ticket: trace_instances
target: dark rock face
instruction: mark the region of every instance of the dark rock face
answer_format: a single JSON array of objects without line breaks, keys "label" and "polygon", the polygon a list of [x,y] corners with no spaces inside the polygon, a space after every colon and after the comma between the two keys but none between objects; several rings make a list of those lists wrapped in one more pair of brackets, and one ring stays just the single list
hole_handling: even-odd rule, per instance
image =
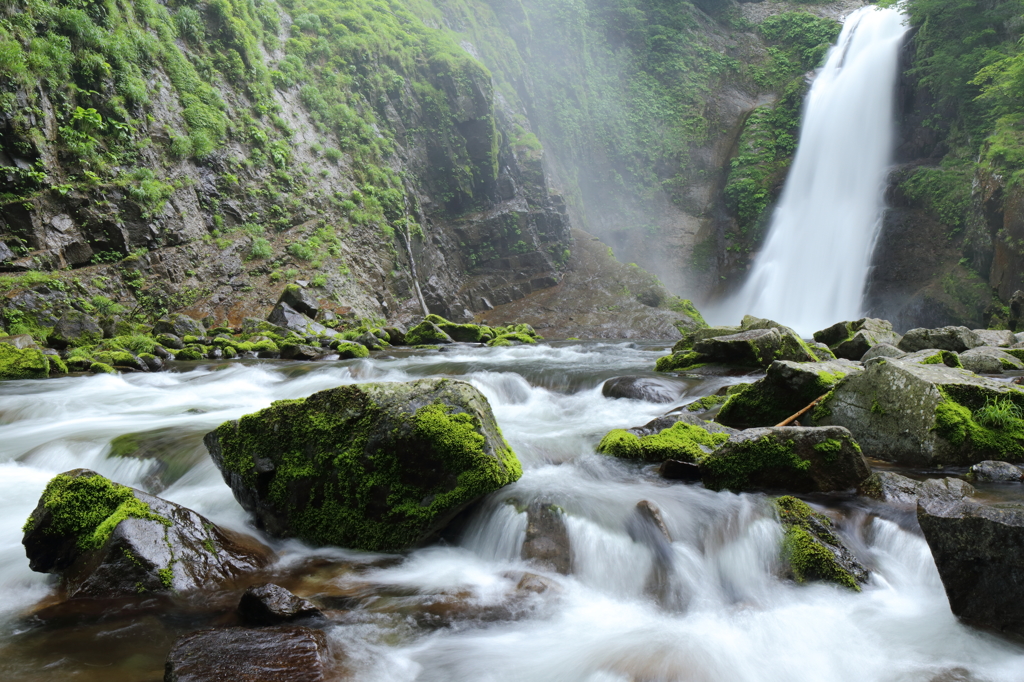
[{"label": "dark rock face", "polygon": [[541,501],[535,501],[527,509],[527,523],[526,538],[521,551],[521,557],[525,560],[531,560],[548,570],[565,575],[569,575],[571,568],[571,553],[569,536],[565,525],[563,512],[553,504]]},{"label": "dark rock face", "polygon": [[657,403],[669,403],[678,400],[681,396],[685,386],[681,384],[662,379],[646,377],[624,376],[607,380],[602,387],[602,395],[611,398],[625,398]]},{"label": "dark rock face", "polygon": [[315,298],[306,290],[295,284],[291,284],[286,286],[280,297],[278,302],[289,306],[296,311],[315,319],[320,308],[319,304]]},{"label": "dark rock face", "polygon": [[884,343],[894,345],[899,344],[901,336],[893,331],[891,323],[885,320],[873,318],[863,318],[859,320],[838,323],[824,330],[815,332],[814,340],[827,345],[837,358],[844,358],[850,360],[860,360],[865,353],[874,346]]},{"label": "dark rock face", "polygon": [[59,320],[49,336],[48,341],[54,347],[60,349],[75,345],[87,345],[97,343],[103,338],[103,331],[99,324],[91,317],[84,313],[72,310],[65,313]]},{"label": "dark rock face", "polygon": [[408,383],[360,384],[322,391],[302,400],[281,401],[262,411],[222,425],[203,439],[241,506],[254,513],[258,524],[277,537],[297,536],[309,542],[372,550],[398,550],[426,542],[462,509],[484,495],[520,478],[522,467],[500,433],[486,398],[468,383],[446,379],[425,379]]},{"label": "dark rock face", "polygon": [[701,476],[699,466],[694,463],[670,459],[662,462],[658,469],[658,473],[664,478],[669,480],[690,481],[701,481]]},{"label": "dark rock face", "polygon": [[172,314],[160,320],[153,326],[153,335],[166,334],[171,334],[182,338],[186,336],[206,337],[206,330],[202,323],[184,314]]},{"label": "dark rock face", "polygon": [[249,587],[241,598],[238,607],[238,613],[245,622],[254,625],[273,625],[303,618],[310,618],[322,615],[321,611],[312,603],[295,595],[286,589],[272,583]]},{"label": "dark rock face", "polygon": [[975,332],[965,327],[947,326],[936,329],[917,328],[909,330],[897,345],[898,348],[907,352],[912,352],[929,349],[949,350],[959,353],[986,344]]},{"label": "dark rock face", "polygon": [[300,360],[307,361],[321,359],[326,353],[320,348],[303,344],[282,344],[280,355],[282,359]]},{"label": "dark rock face", "polygon": [[23,543],[33,571],[60,574],[69,598],[130,596],[145,592],[180,592],[211,587],[267,565],[274,554],[255,539],[219,528],[193,511],[137,490],[116,484],[90,470],[76,469],[57,476],[48,485],[27,523]]},{"label": "dark rock face", "polygon": [[1001,482],[1020,482],[1022,478],[1022,472],[1020,468],[1007,462],[988,460],[976,464],[971,467],[970,472],[976,481]]},{"label": "dark rock face", "polygon": [[326,635],[321,631],[299,626],[282,626],[266,628],[252,629],[238,627],[205,630],[185,635],[177,640],[168,656],[165,668],[165,682],[222,682],[228,680],[235,682],[321,682],[327,679],[330,657]]},{"label": "dark rock face", "polygon": [[713,490],[729,489],[735,491],[755,489],[773,489],[801,492],[846,490],[855,487],[870,475],[870,468],[849,431],[844,428],[777,427],[748,429],[732,436],[712,453],[699,459],[698,463],[705,486]]},{"label": "dark rock face", "polygon": [[918,519],[943,583],[953,613],[969,624],[990,628],[1024,636],[1024,578],[1021,573],[1024,562],[1024,505],[981,505],[969,500],[953,500],[938,498],[922,498],[918,503]]}]

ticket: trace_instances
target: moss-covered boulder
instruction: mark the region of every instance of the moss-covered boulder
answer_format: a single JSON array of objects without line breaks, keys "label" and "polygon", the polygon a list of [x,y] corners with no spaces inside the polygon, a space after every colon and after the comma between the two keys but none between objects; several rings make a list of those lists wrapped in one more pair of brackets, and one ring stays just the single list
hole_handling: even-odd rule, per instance
[{"label": "moss-covered boulder", "polygon": [[611,431],[602,439],[597,447],[597,452],[621,458],[650,462],[661,462],[667,460],[695,462],[701,457],[713,451],[727,441],[732,431],[709,422],[705,422],[686,414],[687,419],[682,419],[652,433],[644,427],[637,430],[616,429]]},{"label": "moss-covered boulder", "polygon": [[318,392],[305,399],[278,401],[265,410],[222,425],[203,440],[242,507],[254,513],[259,526],[275,537],[297,537],[314,544],[327,544],[374,551],[400,550],[429,541],[461,510],[484,495],[520,478],[521,464],[500,433],[486,398],[468,383],[447,379],[425,379],[408,383],[375,383],[345,386]]},{"label": "moss-covered boulder", "polygon": [[[692,350],[681,350],[657,360],[656,371],[694,370],[710,363],[745,368],[764,368],[776,360],[791,360],[799,362],[817,362],[819,358],[810,346],[791,330],[785,327],[766,327],[756,326],[733,334],[703,338],[693,343]],[[751,324],[757,325],[771,322],[751,317]]]},{"label": "moss-covered boulder", "polygon": [[272,558],[272,552],[254,539],[221,529],[191,510],[112,481],[87,469],[76,469],[59,475],[50,481],[24,527],[23,544],[33,571],[58,574],[69,598],[103,598],[135,595],[147,592],[178,592],[211,587],[267,565]]},{"label": "moss-covered boulder", "polygon": [[1024,460],[1024,392],[1007,383],[984,378],[965,370],[948,367],[944,364],[923,364],[892,359],[877,358],[865,363],[865,372],[848,376],[812,411],[813,423],[820,425],[839,425],[849,429],[868,456],[910,465],[950,465],[967,466],[987,459]]},{"label": "moss-covered boulder", "polygon": [[1007,370],[1011,371],[1024,369],[1024,363],[1014,355],[992,346],[980,346],[959,354],[959,360],[964,368],[976,373],[1001,373]]},{"label": "moss-covered boulder", "polygon": [[870,469],[857,443],[846,428],[777,427],[748,429],[730,437],[727,441],[711,453],[698,458],[702,481],[707,488],[714,490],[728,489],[734,491],[770,489],[798,492],[834,491],[854,488],[871,474]]},{"label": "moss-covered boulder", "polygon": [[424,319],[434,324],[456,342],[461,342],[482,343],[491,340],[495,335],[492,329],[484,325],[468,324],[460,324],[451,322],[440,316],[434,314],[430,314]]},{"label": "moss-covered boulder", "polygon": [[682,338],[675,343],[672,348],[673,353],[685,352],[693,349],[695,343],[702,340],[719,336],[726,336],[738,333],[743,330],[736,326],[716,326],[712,327],[703,327],[684,334]]},{"label": "moss-covered boulder", "polygon": [[155,335],[166,334],[172,334],[180,338],[187,336],[206,337],[206,330],[202,323],[184,314],[176,313],[164,317],[157,321],[154,326],[152,332]]},{"label": "moss-covered boulder", "polygon": [[932,349],[925,349],[907,354],[899,358],[902,362],[930,365],[944,365],[951,368],[964,369],[963,365],[957,352],[948,350]]},{"label": "moss-covered boulder", "polygon": [[422,345],[449,344],[455,341],[437,325],[433,322],[426,319],[419,324],[413,327],[405,334],[405,344],[415,346]]},{"label": "moss-covered boulder", "polygon": [[49,344],[55,348],[62,349],[72,346],[86,346],[95,344],[102,340],[104,335],[102,329],[95,319],[80,311],[72,310],[63,314],[49,334],[47,340]]},{"label": "moss-covered boulder", "polygon": [[867,582],[869,573],[834,532],[831,520],[823,514],[813,511],[806,503],[792,496],[783,496],[771,501],[785,530],[781,550],[781,559],[787,576],[799,583],[814,581],[829,582],[858,591],[861,585]]},{"label": "moss-covered boulder", "polygon": [[898,348],[907,352],[913,352],[928,349],[936,349],[953,351],[959,353],[985,344],[984,340],[970,329],[960,326],[949,326],[935,329],[923,328],[910,329],[897,344]]},{"label": "moss-covered boulder", "polygon": [[773,426],[780,423],[825,394],[848,374],[863,372],[862,366],[848,360],[835,360],[825,362],[805,363],[786,361],[774,361],[762,379],[729,396],[716,416],[716,421],[734,428]]},{"label": "moss-covered boulder", "polygon": [[39,348],[20,348],[8,343],[0,343],[0,380],[19,379],[31,379],[46,378],[50,371],[50,364],[46,355]]},{"label": "moss-covered boulder", "polygon": [[897,345],[903,338],[893,330],[891,323],[885,320],[873,318],[862,318],[855,321],[846,321],[837,323],[825,329],[814,333],[814,340],[828,346],[836,357],[851,360],[860,360],[869,349],[882,343]]}]

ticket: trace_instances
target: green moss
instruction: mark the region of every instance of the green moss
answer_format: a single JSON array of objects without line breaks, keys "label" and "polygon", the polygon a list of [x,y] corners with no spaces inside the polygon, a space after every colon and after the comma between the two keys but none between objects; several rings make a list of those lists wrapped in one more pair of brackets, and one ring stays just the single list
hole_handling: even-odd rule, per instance
[{"label": "green moss", "polygon": [[52,376],[58,374],[69,374],[69,369],[66,363],[58,356],[52,355],[46,356],[50,366],[50,375]]},{"label": "green moss", "polygon": [[45,378],[49,375],[50,369],[49,361],[42,351],[34,348],[19,349],[10,344],[0,342],[0,380],[11,379],[26,379]]},{"label": "green moss", "polygon": [[527,345],[537,343],[534,337],[522,332],[515,332],[513,333],[504,333],[497,336],[493,339],[487,342],[487,346],[506,346],[522,344]]},{"label": "green moss", "polygon": [[[936,407],[934,432],[955,446],[961,446],[972,453],[970,459],[975,462],[979,457],[1012,461],[1024,460],[1024,420],[1013,414],[1013,410],[998,410],[1009,414],[1005,419],[992,420],[992,393],[971,385],[948,385],[938,389],[944,400]],[[1012,390],[996,400],[1011,402],[1018,415],[1024,407],[1024,392]]]},{"label": "green moss", "polygon": [[117,371],[109,365],[101,362],[92,362],[89,366],[89,371],[94,374],[104,373],[109,374],[117,374]]},{"label": "green moss", "polygon": [[920,361],[920,364],[943,364],[949,367],[963,369],[963,367],[958,354],[952,351],[942,350]]},{"label": "green moss", "polygon": [[370,353],[368,349],[363,345],[346,341],[339,342],[334,350],[342,359],[357,358],[362,358],[369,357]]},{"label": "green moss", "polygon": [[[137,499],[131,488],[119,485],[99,475],[72,476],[61,473],[49,482],[41,498],[42,505],[53,515],[47,531],[48,535],[77,537],[76,545],[82,550],[96,549],[104,545],[119,523],[128,518],[150,519],[170,527],[172,521],[152,512],[149,505]],[[34,523],[34,517],[30,517],[23,530],[29,530]]]},{"label": "green moss", "polygon": [[[224,468],[241,476],[250,486],[256,483],[255,455],[273,458],[275,470],[259,487],[266,491],[266,502],[285,515],[294,534],[309,542],[372,550],[394,550],[408,547],[446,511],[517,480],[523,472],[516,456],[503,440],[492,457],[484,451],[483,425],[471,414],[453,411],[437,400],[410,413],[379,407],[360,386],[346,386],[321,392],[306,399],[279,401],[261,412],[221,425],[216,432],[222,450]],[[382,433],[383,424],[389,424],[386,437]],[[311,498],[319,501],[314,505],[305,504]]]},{"label": "green moss", "polygon": [[777,475],[780,480],[785,480],[792,485],[798,485],[807,478],[810,462],[799,457],[795,451],[793,441],[784,441],[767,435],[760,438],[741,441],[731,445],[729,453],[725,455],[718,453],[702,456],[698,459],[704,484],[708,489],[742,491],[752,488],[750,480],[755,473],[760,480]]},{"label": "green moss", "polygon": [[661,357],[656,361],[655,370],[663,372],[674,371],[686,369],[695,369],[707,363],[702,354],[692,351],[686,352],[677,352],[670,355]]},{"label": "green moss", "polygon": [[450,342],[446,334],[432,322],[426,320],[410,329],[406,335],[406,343],[411,346],[424,345],[435,343],[446,343]]},{"label": "green moss", "polygon": [[800,583],[812,580],[828,581],[860,592],[860,587],[852,574],[842,567],[831,550],[823,542],[837,547],[840,541],[830,532],[831,522],[826,516],[816,513],[805,503],[793,496],[783,496],[774,500],[773,505],[778,513],[785,530],[780,558],[789,566],[795,580]]},{"label": "green moss", "polygon": [[157,571],[162,586],[166,589],[170,589],[173,583],[174,574],[173,569],[171,566],[164,568]]},{"label": "green moss", "polygon": [[691,318],[700,328],[705,328],[709,326],[691,300],[677,297],[673,297],[669,304],[669,309],[675,312],[681,313]]},{"label": "green moss", "polygon": [[827,393],[841,380],[845,377],[845,373],[821,371],[817,373],[817,379],[804,385],[799,391],[774,381],[769,377],[748,386],[742,390],[729,396],[716,417],[720,423],[739,428],[746,428],[754,426],[773,426],[783,421],[808,405],[814,400]]},{"label": "green moss", "polygon": [[726,433],[711,433],[697,425],[678,422],[656,434],[638,437],[627,431],[619,429],[611,431],[602,440],[596,449],[600,453],[627,459],[638,459],[643,461],[656,462],[672,459],[693,462],[729,439]]},{"label": "green moss", "polygon": [[190,361],[201,360],[206,358],[206,353],[201,347],[195,346],[188,346],[175,353],[175,360]]},{"label": "green moss", "polygon": [[425,319],[425,321],[431,322],[447,334],[454,340],[460,342],[473,342],[478,343],[487,341],[494,337],[494,333],[489,327],[480,325],[470,324],[459,324],[453,323],[438,315],[430,314]]},{"label": "green moss", "polygon": [[691,412],[702,412],[710,409],[716,405],[722,404],[727,400],[727,396],[723,395],[713,395],[705,396],[689,404],[686,409]]}]

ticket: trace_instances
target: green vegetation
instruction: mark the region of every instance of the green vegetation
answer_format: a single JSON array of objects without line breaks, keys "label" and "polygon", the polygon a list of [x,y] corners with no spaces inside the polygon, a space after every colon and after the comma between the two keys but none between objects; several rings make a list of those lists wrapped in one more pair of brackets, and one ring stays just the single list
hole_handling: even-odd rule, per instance
[{"label": "green vegetation", "polygon": [[[0,343],[0,380],[11,379],[29,379],[44,378],[48,376],[51,369],[48,359],[40,350],[31,348],[19,349],[9,343]],[[66,373],[66,366],[63,372]]]},{"label": "green vegetation", "polygon": [[984,458],[1017,461],[1024,459],[1024,421],[1021,417],[1024,412],[1024,392],[1012,390],[1000,397],[994,397],[987,391],[972,385],[948,385],[939,389],[944,399],[936,408],[934,429],[937,434],[955,446],[960,446],[971,452],[971,462]]},{"label": "green vegetation", "polygon": [[807,504],[796,498],[788,495],[774,499],[772,504],[779,517],[785,531],[781,553],[782,560],[788,567],[796,582],[819,581],[831,582],[860,592],[860,587],[854,575],[840,564],[832,547],[839,548],[841,544],[831,531],[831,521],[827,517],[812,510]]},{"label": "green vegetation", "polygon": [[639,437],[625,430],[617,429],[610,432],[602,439],[597,448],[597,452],[626,459],[632,459],[650,462],[659,462],[668,459],[695,462],[716,447],[728,440],[728,435],[724,433],[711,433],[699,426],[683,422],[678,422],[656,434]]}]

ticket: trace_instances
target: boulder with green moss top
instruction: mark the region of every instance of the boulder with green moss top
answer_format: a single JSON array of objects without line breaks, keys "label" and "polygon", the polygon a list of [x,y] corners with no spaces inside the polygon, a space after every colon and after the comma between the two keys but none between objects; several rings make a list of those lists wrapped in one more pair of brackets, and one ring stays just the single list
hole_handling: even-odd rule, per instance
[{"label": "boulder with green moss top", "polygon": [[864,371],[859,364],[846,360],[834,360],[825,362],[806,363],[787,361],[775,361],[768,368],[765,377],[732,394],[723,405],[716,416],[716,421],[735,428],[773,426],[780,423],[825,394],[842,379],[849,374]]},{"label": "boulder with green moss top", "polygon": [[280,348],[280,357],[284,359],[306,361],[311,361],[318,360],[324,357],[328,353],[324,349],[304,344],[290,343],[284,343]]},{"label": "boulder with green moss top", "polygon": [[728,440],[731,430],[709,422],[704,422],[688,414],[680,414],[678,420],[672,420],[676,416],[661,419],[670,423],[662,425],[657,420],[639,429],[615,429],[606,434],[597,447],[597,453],[646,462],[661,462],[667,460],[695,462],[701,457],[712,452]]},{"label": "boulder with green moss top", "polygon": [[683,334],[683,337],[674,344],[672,348],[672,353],[677,353],[692,350],[694,344],[699,341],[709,338],[720,336],[728,336],[743,331],[737,326],[716,326],[714,327],[706,327],[694,330]]},{"label": "boulder with green moss top", "polygon": [[959,354],[954,351],[935,349],[926,349],[909,353],[897,359],[906,362],[910,362],[928,365],[943,365],[953,368],[964,369]]},{"label": "boulder with green moss top", "polygon": [[364,358],[369,356],[369,348],[360,344],[348,341],[332,341],[330,346],[333,351],[338,354],[341,359]]},{"label": "boulder with green moss top", "polygon": [[897,345],[899,349],[910,353],[921,350],[930,349],[936,349],[953,351],[959,353],[985,344],[984,340],[971,330],[961,326],[948,326],[934,329],[916,328],[908,331]]},{"label": "boulder with green moss top", "polygon": [[62,315],[49,334],[47,340],[49,344],[55,348],[62,349],[72,346],[86,346],[95,344],[102,340],[104,335],[101,327],[92,317],[80,311],[70,310]]},{"label": "boulder with green moss top", "polygon": [[155,336],[155,343],[168,349],[177,350],[184,348],[184,342],[181,337],[173,334],[162,333]]},{"label": "boulder with green moss top", "polygon": [[486,398],[470,384],[450,379],[425,379],[407,383],[374,383],[344,386],[315,393],[306,399],[279,401],[265,410],[222,425],[203,440],[242,507],[254,513],[258,525],[276,537],[298,537],[310,543],[379,551],[400,550],[425,543],[437,534],[457,513],[481,497],[518,479],[522,472],[519,461],[502,436]]},{"label": "boulder with green moss top", "polygon": [[0,380],[25,379],[33,379],[46,378],[50,372],[50,363],[43,351],[37,348],[19,348],[14,345],[6,343],[0,343]]},{"label": "boulder with green moss top", "polygon": [[176,360],[183,361],[192,361],[201,360],[206,358],[206,352],[201,346],[197,346],[188,346],[176,352],[174,356]]},{"label": "boulder with green moss top", "polygon": [[100,362],[89,361],[88,371],[94,374],[117,374],[117,370],[108,364]]},{"label": "boulder with green moss top", "polygon": [[820,425],[840,425],[849,429],[868,456],[909,465],[949,465],[966,466],[988,459],[1024,460],[1024,392],[1007,383],[981,377],[966,370],[951,368],[943,364],[922,364],[900,360],[877,358],[866,363],[864,372],[848,376],[812,412],[813,423]]},{"label": "boulder with green moss top", "polygon": [[818,342],[810,342],[808,345],[812,353],[814,354],[818,361],[824,362],[838,359],[835,353],[826,345]]},{"label": "boulder with green moss top", "polygon": [[1024,635],[1024,504],[1010,503],[990,505],[980,504],[968,498],[954,499],[929,497],[918,500],[917,517],[942,581],[952,612],[966,623],[1019,636]]},{"label": "boulder with green moss top", "polygon": [[87,469],[77,469],[59,475],[50,481],[24,527],[23,544],[33,571],[58,574],[68,598],[106,598],[150,593],[181,592],[215,586],[268,565],[273,553],[255,539],[220,528],[189,509],[114,482]]},{"label": "boulder with green moss top", "polygon": [[488,341],[487,345],[491,347],[525,345],[536,344],[536,337],[522,332],[512,332],[510,333],[503,333]]},{"label": "boulder with green moss top", "polygon": [[994,346],[980,346],[961,353],[959,359],[964,368],[976,373],[1001,373],[1008,370],[1012,371],[1024,369],[1024,363],[1014,355]]},{"label": "boulder with green moss top", "polygon": [[420,345],[445,344],[454,343],[453,339],[432,321],[426,319],[410,329],[405,336],[405,341],[407,345],[415,346]]},{"label": "boulder with green moss top", "polygon": [[711,337],[695,342],[691,351],[677,352],[659,359],[656,365],[658,371],[688,370],[710,363],[735,367],[754,368],[768,367],[774,360],[791,360],[799,362],[817,362],[818,358],[810,347],[791,330],[774,327],[751,329],[726,336]]},{"label": "boulder with green moss top", "polygon": [[781,551],[781,560],[788,577],[799,583],[814,581],[829,582],[858,591],[861,585],[867,582],[869,573],[850,551],[835,532],[831,520],[823,514],[813,511],[806,503],[792,496],[782,496],[771,502],[784,528],[784,533]]},{"label": "boulder with green moss top", "polygon": [[155,323],[152,332],[155,335],[166,334],[172,334],[180,338],[187,336],[191,336],[202,337],[206,336],[206,330],[202,323],[184,314],[179,313],[175,313],[162,318]]},{"label": "boulder with green moss top", "polygon": [[452,339],[457,342],[484,343],[494,338],[495,334],[491,328],[483,325],[469,324],[459,324],[451,322],[436,314],[431,314],[426,316],[425,320],[434,324]]},{"label": "boulder with green moss top", "polygon": [[837,358],[859,361],[869,349],[881,343],[895,345],[899,343],[902,337],[893,330],[891,323],[885,320],[873,318],[862,318],[855,321],[846,321],[837,323],[827,328],[814,333],[814,340],[828,346]]},{"label": "boulder with green moss top", "polygon": [[821,492],[843,490],[855,487],[870,475],[870,469],[857,443],[846,428],[775,427],[748,429],[732,436],[716,450],[698,459],[702,480],[708,489],[737,491],[760,489],[772,489],[796,492]]}]

